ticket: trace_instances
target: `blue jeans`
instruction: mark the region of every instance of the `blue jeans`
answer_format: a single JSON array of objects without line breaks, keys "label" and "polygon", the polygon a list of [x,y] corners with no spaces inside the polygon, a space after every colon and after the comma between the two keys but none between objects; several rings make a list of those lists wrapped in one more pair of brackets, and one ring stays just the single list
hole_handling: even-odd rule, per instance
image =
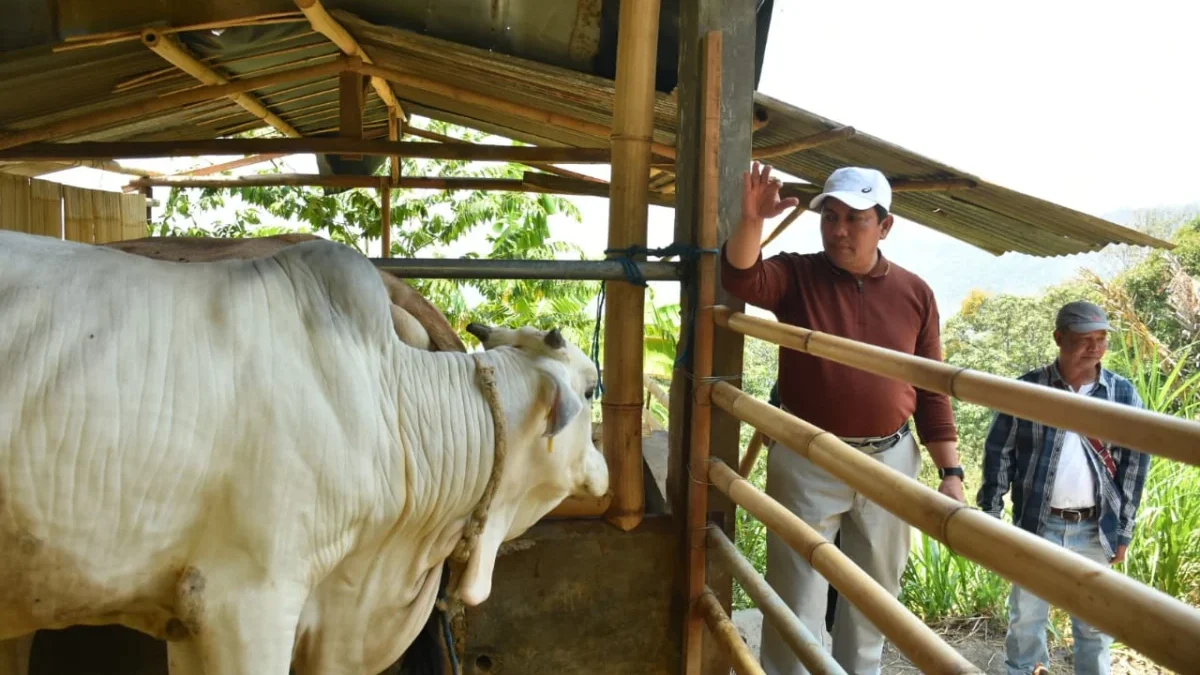
[{"label": "blue jeans", "polygon": [[[1006,665],[1008,675],[1028,675],[1038,663],[1049,666],[1047,631],[1050,605],[1032,593],[1013,584],[1009,600],[1009,627],[1006,640]],[[1094,519],[1077,523],[1068,522],[1056,516],[1049,515],[1042,534],[1043,538],[1101,564],[1107,566],[1109,561],[1099,539],[1098,521]],[[1109,649],[1113,639],[1073,616],[1071,621],[1074,644],[1074,674],[1079,675],[1109,675],[1111,667]]]}]

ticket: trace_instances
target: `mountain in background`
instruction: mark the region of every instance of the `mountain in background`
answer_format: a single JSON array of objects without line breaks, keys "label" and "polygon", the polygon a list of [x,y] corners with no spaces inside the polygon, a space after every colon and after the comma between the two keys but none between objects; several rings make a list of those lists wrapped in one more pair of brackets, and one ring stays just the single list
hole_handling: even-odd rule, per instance
[{"label": "mountain in background", "polygon": [[[970,291],[1031,295],[1070,279],[1082,268],[1089,268],[1106,278],[1117,270],[1116,261],[1110,247],[1099,252],[1055,257],[1038,257],[1014,253],[995,256],[944,234],[909,221],[899,221],[881,248],[892,260],[918,274],[930,284],[937,298],[943,322],[957,312],[963,300]],[[1200,215],[1200,201],[1180,206],[1163,206],[1145,209],[1123,209],[1100,216],[1115,223],[1150,233],[1161,238],[1169,238],[1175,227]],[[804,250],[819,248],[819,238],[806,243]]]}]

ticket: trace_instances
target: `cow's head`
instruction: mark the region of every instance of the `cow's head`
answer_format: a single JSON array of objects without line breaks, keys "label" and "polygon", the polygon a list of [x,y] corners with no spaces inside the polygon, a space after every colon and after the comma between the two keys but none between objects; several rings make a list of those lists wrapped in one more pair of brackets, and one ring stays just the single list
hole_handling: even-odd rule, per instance
[{"label": "cow's head", "polygon": [[480,603],[490,594],[492,571],[499,545],[520,535],[570,495],[589,495],[599,499],[609,492],[609,475],[606,460],[592,440],[591,406],[600,377],[595,365],[580,348],[566,340],[558,330],[543,331],[528,327],[513,329],[472,323],[467,329],[488,350],[497,352],[497,378],[513,378],[498,384],[509,422],[506,463],[481,536],[464,573],[461,589],[463,600],[468,606]]}]

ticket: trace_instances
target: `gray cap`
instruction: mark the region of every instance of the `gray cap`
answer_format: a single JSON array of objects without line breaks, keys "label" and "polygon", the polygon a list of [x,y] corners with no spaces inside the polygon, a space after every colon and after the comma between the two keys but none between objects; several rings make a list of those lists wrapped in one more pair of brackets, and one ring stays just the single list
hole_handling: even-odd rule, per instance
[{"label": "gray cap", "polygon": [[1083,301],[1076,301],[1065,304],[1058,312],[1055,325],[1056,330],[1067,329],[1077,333],[1085,333],[1100,330],[1113,330],[1108,322],[1106,313],[1103,309],[1094,303]]}]

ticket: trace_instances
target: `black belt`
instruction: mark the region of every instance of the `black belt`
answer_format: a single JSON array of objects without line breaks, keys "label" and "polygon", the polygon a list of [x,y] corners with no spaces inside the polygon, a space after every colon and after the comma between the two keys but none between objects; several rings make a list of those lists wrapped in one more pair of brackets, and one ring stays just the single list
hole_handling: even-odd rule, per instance
[{"label": "black belt", "polygon": [[1080,522],[1091,519],[1096,516],[1098,512],[1096,507],[1089,507],[1081,509],[1060,509],[1051,507],[1050,513],[1068,522]]},{"label": "black belt", "polygon": [[889,436],[852,441],[842,440],[852,447],[861,448],[869,447],[873,448],[875,453],[886,451],[901,441],[905,436],[909,435],[910,431],[908,424],[904,424],[899,430]]}]

